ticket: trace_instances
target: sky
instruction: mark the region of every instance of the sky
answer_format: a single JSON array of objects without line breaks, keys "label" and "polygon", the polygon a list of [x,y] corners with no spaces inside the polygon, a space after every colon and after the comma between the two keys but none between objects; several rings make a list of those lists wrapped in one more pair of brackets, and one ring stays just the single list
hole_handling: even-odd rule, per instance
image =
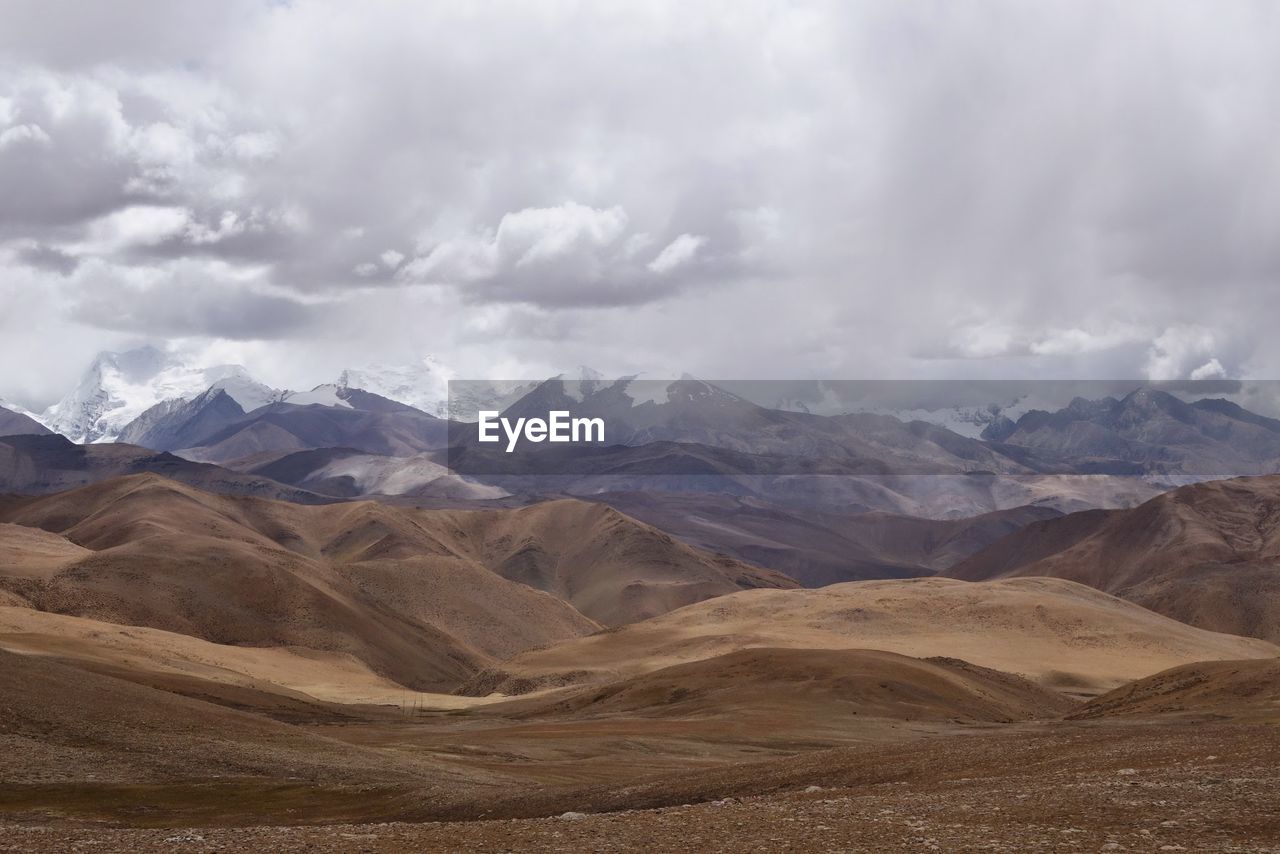
[{"label": "sky", "polygon": [[1268,2],[1042,1],[728,2],[349,2],[0,0],[0,397],[37,409],[64,394],[97,351],[156,343],[199,360],[245,363],[264,382],[297,389],[333,379],[342,368],[435,355],[465,377],[536,377],[585,363],[607,373],[688,373],[717,378],[1280,378],[1280,144],[1280,7]]}]

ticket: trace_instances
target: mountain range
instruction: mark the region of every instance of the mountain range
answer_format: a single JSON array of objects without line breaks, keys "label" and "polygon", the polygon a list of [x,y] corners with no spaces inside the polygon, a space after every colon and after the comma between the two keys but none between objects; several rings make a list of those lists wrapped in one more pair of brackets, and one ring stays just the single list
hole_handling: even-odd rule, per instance
[{"label": "mountain range", "polygon": [[[0,408],[26,415],[78,443],[136,441],[150,423],[211,391],[222,390],[245,412],[277,402],[342,406],[350,392],[368,392],[440,418],[473,418],[479,409],[502,409],[536,387],[538,381],[473,381],[459,384],[451,401],[448,382],[456,373],[431,355],[408,365],[372,365],[342,370],[334,381],[304,390],[276,389],[254,378],[244,366],[232,364],[202,365],[171,351],[149,345],[125,351],[100,353],[86,369],[76,387],[40,413],[31,413],[0,400]],[[571,374],[585,378],[595,375],[590,369],[581,368]]]},{"label": "mountain range", "polygon": [[1222,398],[1185,401],[1165,391],[1141,386],[1120,399],[1109,397],[1097,400],[1076,399],[1056,412],[1033,409],[1014,421],[1004,419],[986,427],[981,436],[991,442],[1026,449],[1045,462],[1059,462],[1077,467],[1113,468],[1120,463],[1134,464],[1147,473],[1199,476],[1232,476],[1273,473],[1280,470],[1280,420],[1258,415]]},{"label": "mountain range", "polygon": [[[608,443],[633,446],[669,441],[773,458],[772,468],[738,473],[778,474],[782,464],[812,474],[812,459],[847,473],[851,466],[878,466],[880,474],[996,473],[1001,475],[1090,474],[1209,477],[1270,473],[1280,467],[1280,420],[1257,415],[1224,398],[1187,400],[1158,388],[1136,387],[1121,397],[1077,398],[1059,410],[1025,409],[1033,397],[1024,389],[952,383],[957,400],[981,393],[1014,398],[989,405],[985,428],[978,439],[909,415],[920,412],[950,424],[961,407],[944,408],[947,384],[876,386],[880,396],[846,400],[842,406],[866,405],[869,409],[817,414],[770,384],[726,383],[760,397],[779,396],[768,406],[688,375],[673,381],[625,377],[611,382],[586,367],[543,381],[462,380],[433,356],[407,366],[376,366],[342,371],[337,380],[305,391],[274,389],[254,379],[241,365],[200,366],[153,346],[98,355],[75,389],[34,419],[78,443],[118,440],[172,452],[202,446],[218,428],[227,428],[263,407],[282,404],[368,411],[394,403],[453,423],[473,421],[480,409],[495,408],[516,417],[562,408],[580,416],[604,418],[609,427]],[[495,464],[508,474],[512,461],[471,447],[456,459],[475,472]],[[5,417],[6,431],[35,430],[15,408]],[[277,451],[323,446],[305,438],[284,441]],[[271,436],[246,436],[241,444],[266,450]],[[375,453],[407,453],[409,448],[386,451],[358,443],[352,446]],[[205,459],[228,460],[229,449],[205,453]],[[451,442],[466,444],[472,431],[461,428]],[[672,474],[689,474],[681,461]]]},{"label": "mountain range", "polygon": [[[424,362],[421,370],[348,370],[335,382],[300,393],[270,389],[234,365],[199,369],[155,348],[100,355],[75,391],[51,409],[54,424],[77,438],[108,438],[250,473],[272,466],[270,477],[333,498],[392,495],[434,500],[472,500],[517,495],[671,492],[728,495],[780,506],[847,513],[875,512],[936,518],[962,518],[1031,504],[1064,512],[1096,507],[1131,506],[1187,479],[1274,470],[1280,450],[1278,423],[1217,398],[1186,403],[1164,391],[1148,390],[1090,403],[1079,399],[1058,412],[1029,410],[1016,422],[992,422],[984,439],[963,436],[936,424],[872,412],[825,415],[763,407],[742,396],[689,376],[670,382],[627,377],[612,382],[585,368],[538,383],[454,382],[455,404],[498,406],[493,395],[521,395],[503,410],[515,418],[556,408],[607,419],[609,445],[595,449],[531,446],[532,451],[509,455],[474,442],[474,428],[462,421],[439,419],[405,401],[424,403],[450,372],[437,361]],[[14,432],[39,432],[38,426],[17,413],[3,416]],[[356,385],[360,381],[401,397],[398,401]],[[163,393],[172,395],[136,411]],[[474,418],[474,408],[454,414]]]}]

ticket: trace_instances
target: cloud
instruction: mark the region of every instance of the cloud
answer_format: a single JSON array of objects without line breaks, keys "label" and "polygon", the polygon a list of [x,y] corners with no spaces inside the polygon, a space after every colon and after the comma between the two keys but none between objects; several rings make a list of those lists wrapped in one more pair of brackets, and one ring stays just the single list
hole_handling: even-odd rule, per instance
[{"label": "cloud", "polygon": [[681,234],[661,251],[658,256],[646,265],[649,270],[658,274],[665,274],[692,261],[697,254],[702,245],[706,243],[706,238],[688,234]]},{"label": "cloud", "polygon": [[57,248],[36,243],[16,246],[13,256],[15,262],[39,270],[55,273],[64,277],[75,271],[80,264],[77,258]]},{"label": "cloud", "polygon": [[287,338],[307,328],[315,318],[321,306],[273,290],[261,275],[198,259],[177,261],[142,270],[96,261],[87,262],[76,274],[77,279],[92,282],[92,288],[74,288],[68,314],[73,321],[103,329],[161,339],[195,337],[247,340],[262,338]]},{"label": "cloud", "polygon": [[408,263],[404,271],[405,278],[452,283],[493,283],[522,269],[582,268],[589,275],[603,266],[605,253],[613,246],[626,228],[627,218],[621,207],[599,210],[572,202],[554,208],[528,208],[504,215],[496,228],[435,243],[426,242],[418,248],[423,254]]},{"label": "cloud", "polygon": [[[448,357],[552,368],[581,362],[621,370],[673,364],[706,376],[1107,376],[1274,375],[1280,360],[1268,320],[1280,312],[1280,245],[1271,233],[1280,213],[1280,182],[1271,106],[1280,100],[1280,12],[1263,4],[1012,2],[921,7],[893,2],[784,4],[765,0],[580,5],[550,0],[408,7],[401,3],[117,2],[107,9],[66,0],[0,0],[0,241],[6,335],[39,328],[21,347],[60,367],[59,342],[181,335],[297,353],[299,371],[330,357],[334,325],[373,362],[428,345]],[[61,392],[62,368],[51,369],[46,394]]]},{"label": "cloud", "polygon": [[50,136],[38,125],[32,124],[22,124],[20,125],[13,125],[0,132],[0,149],[18,146],[25,143],[30,145],[39,146],[51,144]]},{"label": "cloud", "polygon": [[1211,330],[1197,326],[1181,326],[1168,328],[1153,341],[1149,350],[1146,367],[1146,376],[1154,380],[1209,379],[1225,377],[1226,373],[1220,361],[1215,355],[1215,336]]},{"label": "cloud", "polygon": [[1217,358],[1211,358],[1210,360],[1199,367],[1190,372],[1188,379],[1196,381],[1225,378],[1227,374],[1226,370]]},{"label": "cloud", "polygon": [[[417,257],[407,262],[398,274],[402,280],[461,286],[473,300],[521,302],[546,306],[586,306],[646,302],[680,284],[666,275],[691,260],[704,239],[686,235],[679,236],[642,270],[637,259],[642,246],[653,240],[648,234],[630,232],[630,220],[622,207],[596,208],[570,201],[554,207],[528,208],[504,214],[496,227],[439,241],[420,240]],[[645,269],[659,277],[656,283],[641,276]]]}]

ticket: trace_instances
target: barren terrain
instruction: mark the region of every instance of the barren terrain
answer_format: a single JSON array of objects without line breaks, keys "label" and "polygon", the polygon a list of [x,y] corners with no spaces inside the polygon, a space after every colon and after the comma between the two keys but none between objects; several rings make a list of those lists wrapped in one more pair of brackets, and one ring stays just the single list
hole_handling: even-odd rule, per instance
[{"label": "barren terrain", "polygon": [[1260,639],[1205,631],[1072,581],[1044,577],[971,582],[940,578],[891,579],[802,590],[784,576],[692,547],[604,505],[561,499],[518,509],[426,510],[363,501],[315,507],[215,495],[147,474],[47,496],[5,498],[0,513],[0,850],[208,851],[593,850],[1009,850],[1276,850],[1280,785],[1279,647]]}]

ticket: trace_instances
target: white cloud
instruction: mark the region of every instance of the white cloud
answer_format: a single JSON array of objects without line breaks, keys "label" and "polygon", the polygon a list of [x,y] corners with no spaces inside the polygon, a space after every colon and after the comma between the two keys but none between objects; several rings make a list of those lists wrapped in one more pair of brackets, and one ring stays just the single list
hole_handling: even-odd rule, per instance
[{"label": "white cloud", "polygon": [[1211,378],[1215,369],[1223,373],[1221,364],[1214,355],[1215,338],[1211,330],[1198,326],[1179,326],[1168,328],[1153,341],[1147,355],[1146,376],[1152,380],[1202,379]]},{"label": "white cloud", "polygon": [[38,124],[22,124],[9,127],[0,132],[0,149],[22,143],[47,144],[51,142],[49,135]]},{"label": "white cloud", "polygon": [[647,266],[650,271],[660,274],[666,274],[692,261],[700,249],[706,242],[706,238],[685,233],[680,235],[664,248]]},{"label": "white cloud", "polygon": [[[644,292],[629,286],[640,272],[634,259],[639,242],[651,240],[646,233],[628,233],[630,218],[620,206],[597,208],[571,201],[554,207],[526,208],[504,214],[496,227],[438,241],[426,239],[419,242],[419,256],[405,263],[398,274],[402,280],[469,286],[489,300],[540,304],[609,302],[634,300]],[[684,261],[698,246],[687,247],[688,240],[677,239],[673,245],[673,261],[655,272],[666,273]]]},{"label": "white cloud", "polygon": [[1112,324],[1091,331],[1078,327],[1049,330],[1030,343],[1029,350],[1034,355],[1056,356],[1085,354],[1114,349],[1121,346],[1150,339],[1150,332],[1145,328],[1128,324]]},{"label": "white cloud", "polygon": [[551,261],[572,253],[590,253],[610,247],[627,227],[627,215],[617,206],[601,210],[570,202],[555,208],[530,208],[504,216],[497,230],[495,245],[498,255],[505,260],[515,258],[515,266],[524,266]]},{"label": "white cloud", "polygon": [[191,213],[184,208],[153,205],[134,205],[111,213],[88,224],[88,239],[69,247],[80,253],[108,254],[135,246],[153,246],[183,233],[190,225]]},{"label": "white cloud", "polygon": [[1217,358],[1212,358],[1207,362],[1190,372],[1189,379],[1194,380],[1203,380],[1223,378],[1227,376],[1227,372],[1221,363]]}]

